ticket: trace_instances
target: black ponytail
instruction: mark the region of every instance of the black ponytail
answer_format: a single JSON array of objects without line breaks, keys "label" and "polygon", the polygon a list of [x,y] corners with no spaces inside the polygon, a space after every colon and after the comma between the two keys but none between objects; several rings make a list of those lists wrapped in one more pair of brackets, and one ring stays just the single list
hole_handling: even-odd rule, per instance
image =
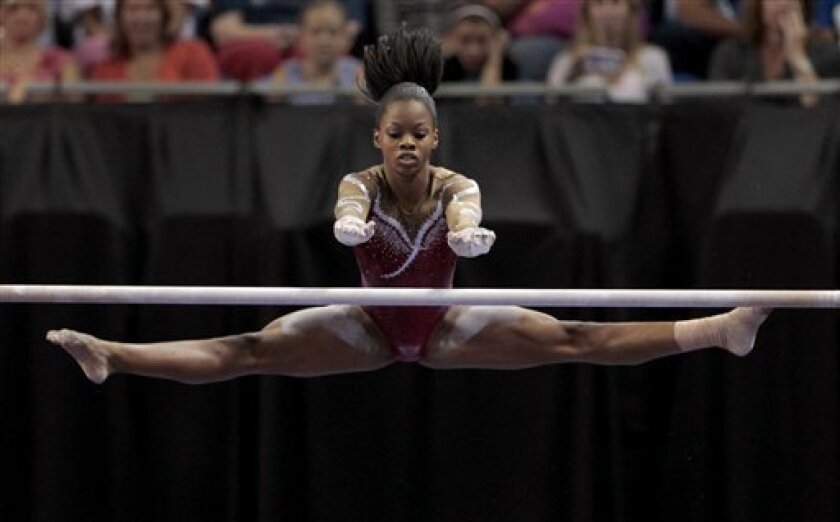
[{"label": "black ponytail", "polygon": [[443,64],[441,47],[433,32],[427,29],[408,30],[405,24],[380,37],[375,45],[367,45],[364,50],[364,81],[358,86],[363,94],[373,101],[379,103],[378,121],[384,108],[392,102],[402,100],[416,100],[425,104],[436,122],[436,108],[431,96],[436,90],[441,80]]}]

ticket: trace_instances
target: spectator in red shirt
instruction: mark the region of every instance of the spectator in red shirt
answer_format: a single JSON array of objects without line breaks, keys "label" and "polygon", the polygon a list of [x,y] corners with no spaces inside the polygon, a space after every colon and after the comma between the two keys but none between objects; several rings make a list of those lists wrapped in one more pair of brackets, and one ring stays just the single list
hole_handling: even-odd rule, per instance
[{"label": "spectator in red shirt", "polygon": [[[114,57],[94,68],[93,79],[100,81],[169,82],[197,81],[214,81],[219,79],[219,72],[215,57],[205,43],[192,39],[178,40],[170,31],[170,13],[167,0],[118,0],[116,8],[116,23],[113,43]],[[147,101],[148,97],[107,95],[100,98],[107,101]]]},{"label": "spectator in red shirt", "polygon": [[[110,43],[114,22],[115,0],[57,0],[65,3],[62,7],[64,15],[74,26],[72,37],[74,54],[87,77],[98,64],[107,60],[111,55]],[[210,0],[167,0],[167,5],[170,12],[169,32],[182,38],[191,38],[196,36],[201,19],[209,5]]]},{"label": "spectator in red shirt", "polygon": [[[57,47],[48,47],[39,43],[39,38],[46,27],[47,13],[45,0],[0,0],[0,58],[0,83],[6,84],[8,91],[5,97],[8,103],[19,103],[32,100],[27,94],[27,86],[32,82],[51,82],[58,83],[78,80],[79,75],[77,67],[71,55]],[[46,100],[53,98],[47,95]]]}]

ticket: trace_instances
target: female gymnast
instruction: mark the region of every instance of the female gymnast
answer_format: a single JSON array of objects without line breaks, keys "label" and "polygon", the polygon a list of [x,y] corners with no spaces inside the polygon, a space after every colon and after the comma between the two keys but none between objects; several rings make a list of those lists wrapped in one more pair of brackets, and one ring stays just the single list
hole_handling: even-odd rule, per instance
[{"label": "female gymnast", "polygon": [[[721,347],[739,356],[751,351],[757,330],[770,310],[740,307],[723,314],[687,321],[636,323],[595,323],[560,321],[551,316],[515,306],[369,307],[335,305],[301,310],[276,319],[260,331],[210,339],[144,344],[113,342],[69,330],[50,331],[46,338],[71,353],[89,379],[99,384],[115,372],[198,383],[224,380],[250,374],[313,376],[380,369],[396,361],[412,361],[430,368],[516,369],[556,363],[583,362],[612,365],[640,363],[665,356],[708,347]],[[438,146],[437,112],[431,95],[439,84],[441,69],[441,48],[430,31],[399,28],[365,49],[362,93],[379,103],[373,142],[382,154],[382,164],[344,177],[339,186],[334,229],[336,239],[354,250],[364,286],[419,287],[451,287],[457,257],[473,257],[487,253],[495,241],[494,233],[480,226],[482,212],[477,182],[444,168],[430,165],[431,152]]]}]

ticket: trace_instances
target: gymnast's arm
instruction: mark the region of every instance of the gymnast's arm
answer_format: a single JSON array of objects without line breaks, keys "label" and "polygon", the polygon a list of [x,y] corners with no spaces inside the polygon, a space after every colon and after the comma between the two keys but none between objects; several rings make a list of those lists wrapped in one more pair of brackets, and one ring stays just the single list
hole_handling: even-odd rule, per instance
[{"label": "gymnast's arm", "polygon": [[474,257],[487,253],[495,241],[495,234],[490,230],[480,227],[482,217],[481,196],[479,186],[475,181],[460,175],[456,174],[446,187],[446,218],[449,231],[447,238],[450,246],[457,255],[464,257]]},{"label": "gymnast's arm", "polygon": [[347,174],[341,181],[338,190],[338,196],[334,211],[334,215],[336,219],[334,226],[334,235],[339,242],[347,246],[354,246],[368,241],[374,235],[374,221],[367,221],[372,199],[377,189],[377,184],[368,172]]}]

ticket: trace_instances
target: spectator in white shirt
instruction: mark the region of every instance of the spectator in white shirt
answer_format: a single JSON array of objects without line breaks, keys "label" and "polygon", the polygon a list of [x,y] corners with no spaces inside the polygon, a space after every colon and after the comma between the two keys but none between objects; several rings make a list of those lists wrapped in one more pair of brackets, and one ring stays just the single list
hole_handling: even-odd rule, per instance
[{"label": "spectator in white shirt", "polygon": [[551,85],[558,86],[572,84],[606,89],[610,99],[619,102],[646,102],[651,88],[672,83],[672,76],[668,57],[662,49],[645,43],[641,40],[639,0],[587,0],[581,3],[579,20],[574,42],[570,49],[562,52],[554,59],[548,74],[548,80]]}]

